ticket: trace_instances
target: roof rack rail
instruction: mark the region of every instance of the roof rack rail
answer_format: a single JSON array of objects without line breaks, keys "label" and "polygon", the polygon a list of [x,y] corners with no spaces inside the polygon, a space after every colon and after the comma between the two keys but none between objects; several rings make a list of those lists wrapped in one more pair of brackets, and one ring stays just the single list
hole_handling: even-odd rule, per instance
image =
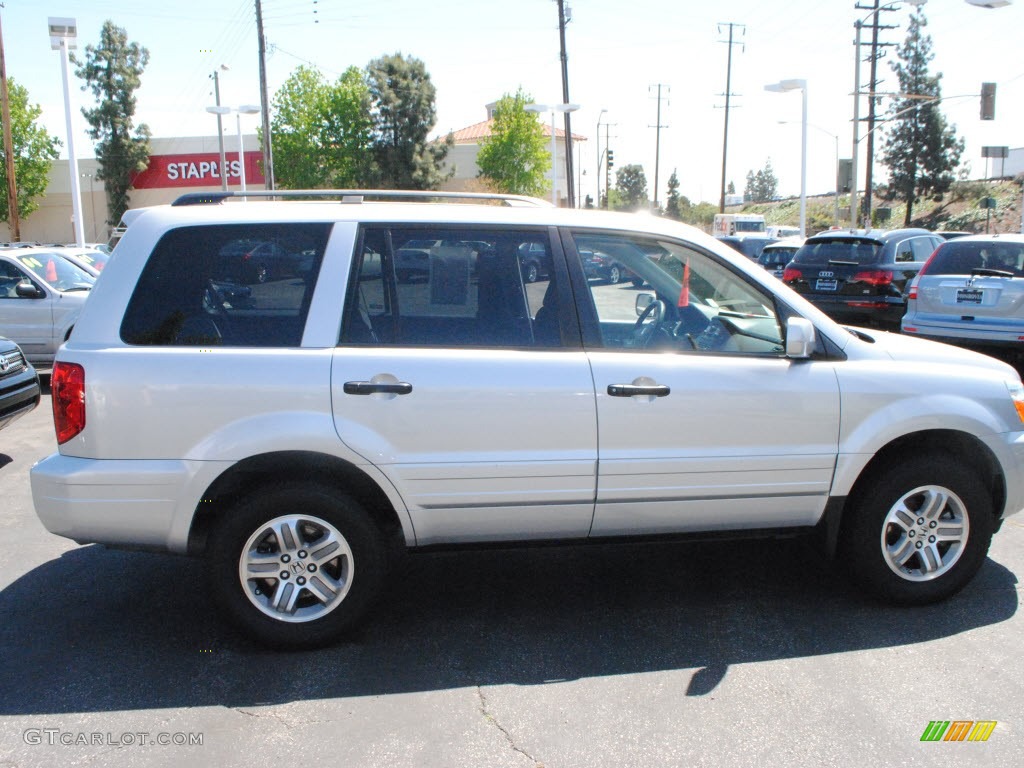
[{"label": "roof rack rail", "polygon": [[552,207],[551,202],[528,196],[492,193],[454,192],[425,190],[317,189],[315,190],[279,190],[225,191],[188,193],[179,196],[171,205],[176,206],[218,204],[229,198],[284,198],[295,199],[324,198],[338,198],[341,203],[363,203],[366,199],[381,200],[409,200],[425,202],[436,200],[492,200],[509,206]]}]

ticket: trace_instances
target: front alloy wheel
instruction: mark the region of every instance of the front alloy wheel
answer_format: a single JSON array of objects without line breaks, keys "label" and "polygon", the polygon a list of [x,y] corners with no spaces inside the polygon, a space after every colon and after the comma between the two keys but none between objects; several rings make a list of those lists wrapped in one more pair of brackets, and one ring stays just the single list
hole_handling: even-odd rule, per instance
[{"label": "front alloy wheel", "polygon": [[884,520],[881,541],[883,556],[890,569],[899,576],[909,581],[925,581],[938,578],[952,569],[963,553],[970,534],[970,521],[963,501],[949,489],[936,485],[928,485],[911,490],[895,503]]},{"label": "front alloy wheel", "polygon": [[945,599],[962,589],[976,574],[986,557],[996,522],[988,473],[959,457],[938,451],[895,462],[859,481],[843,514],[839,554],[852,575],[864,586],[886,601],[907,605],[922,605]]}]

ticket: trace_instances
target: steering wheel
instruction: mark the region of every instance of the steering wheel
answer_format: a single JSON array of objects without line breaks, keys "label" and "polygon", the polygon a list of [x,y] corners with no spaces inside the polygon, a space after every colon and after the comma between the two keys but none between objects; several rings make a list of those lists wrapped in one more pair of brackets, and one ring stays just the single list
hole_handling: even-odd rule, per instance
[{"label": "steering wheel", "polygon": [[[664,301],[656,299],[647,306],[639,316],[632,330],[634,346],[642,348],[647,347],[664,322],[667,311],[667,307]],[[645,324],[649,317],[651,322]]]}]

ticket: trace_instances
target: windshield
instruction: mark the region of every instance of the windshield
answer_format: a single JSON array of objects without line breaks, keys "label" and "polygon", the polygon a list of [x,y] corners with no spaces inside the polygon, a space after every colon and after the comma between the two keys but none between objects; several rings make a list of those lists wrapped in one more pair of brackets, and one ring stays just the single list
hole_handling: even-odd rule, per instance
[{"label": "windshield", "polygon": [[880,261],[884,247],[882,243],[871,239],[845,238],[825,238],[809,241],[798,250],[794,258],[795,263],[805,265],[825,265],[838,262],[847,262],[859,265],[876,263]]},{"label": "windshield", "polygon": [[96,279],[84,270],[56,253],[36,253],[17,256],[19,263],[52,288],[59,291],[90,290]]}]

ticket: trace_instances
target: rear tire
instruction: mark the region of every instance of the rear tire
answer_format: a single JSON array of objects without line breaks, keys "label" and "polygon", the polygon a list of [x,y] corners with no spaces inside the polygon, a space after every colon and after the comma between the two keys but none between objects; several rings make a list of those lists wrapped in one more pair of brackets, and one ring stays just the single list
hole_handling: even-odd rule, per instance
[{"label": "rear tire", "polygon": [[211,534],[208,559],[210,583],[213,594],[227,614],[248,635],[272,647],[294,649],[315,648],[336,642],[363,617],[379,592],[386,566],[379,534],[366,513],[355,501],[332,488],[313,484],[287,483],[257,491],[230,508]]},{"label": "rear tire", "polygon": [[961,590],[975,575],[985,560],[994,530],[994,517],[989,490],[974,467],[945,453],[935,453],[919,456],[869,479],[857,490],[845,515],[840,543],[840,555],[853,576],[863,586],[886,601],[907,605],[922,605],[946,599]]}]

